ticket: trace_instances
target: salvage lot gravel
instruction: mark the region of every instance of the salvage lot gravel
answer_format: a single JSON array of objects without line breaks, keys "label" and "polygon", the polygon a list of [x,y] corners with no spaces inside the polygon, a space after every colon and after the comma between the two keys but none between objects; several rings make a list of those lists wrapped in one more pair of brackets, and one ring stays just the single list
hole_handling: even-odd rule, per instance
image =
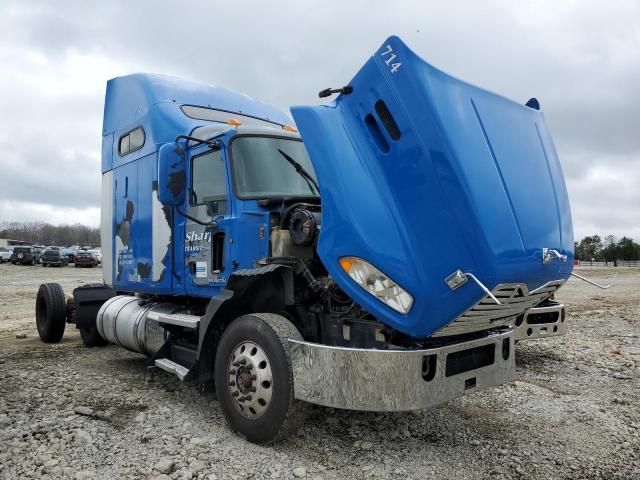
[{"label": "salvage lot gravel", "polygon": [[[59,281],[69,294],[74,286],[100,280],[101,269],[22,267],[5,264],[0,265],[0,478],[208,478],[212,479],[279,478],[452,478],[640,478],[640,270],[620,269],[616,286],[605,292],[573,279],[555,297],[568,305],[569,336],[552,340],[523,342],[518,345],[516,382],[488,391],[480,392],[422,412],[378,414],[315,408],[302,430],[294,437],[273,447],[252,446],[229,431],[214,395],[204,395],[163,371],[148,368],[148,359],[115,346],[85,349],[76,330],[69,327],[61,344],[46,345],[39,342],[33,317],[35,295],[40,282]],[[580,273],[604,280],[611,271],[595,270]]]}]

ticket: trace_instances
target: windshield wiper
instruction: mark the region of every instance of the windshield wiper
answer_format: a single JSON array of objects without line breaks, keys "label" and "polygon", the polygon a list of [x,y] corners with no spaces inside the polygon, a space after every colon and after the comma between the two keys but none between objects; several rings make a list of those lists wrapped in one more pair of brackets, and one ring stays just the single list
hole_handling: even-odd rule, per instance
[{"label": "windshield wiper", "polygon": [[290,156],[282,150],[278,148],[278,151],[296,170],[306,181],[313,193],[314,188],[312,187],[312,183],[315,188],[315,190],[319,195],[319,187],[317,182],[309,173],[305,168]]}]

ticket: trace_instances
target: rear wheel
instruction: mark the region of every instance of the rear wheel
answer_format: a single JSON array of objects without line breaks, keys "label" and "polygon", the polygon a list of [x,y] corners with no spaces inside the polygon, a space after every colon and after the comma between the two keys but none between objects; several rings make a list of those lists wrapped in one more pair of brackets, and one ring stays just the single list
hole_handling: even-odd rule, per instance
[{"label": "rear wheel", "polygon": [[217,395],[224,414],[232,430],[254,443],[271,443],[285,438],[296,431],[303,424],[309,404],[295,399],[293,373],[287,338],[302,340],[301,335],[292,323],[282,316],[264,313],[244,315],[233,321],[223,334],[216,353],[214,376]]},{"label": "rear wheel", "polygon": [[46,343],[56,343],[60,341],[64,333],[67,312],[65,295],[60,285],[56,283],[46,283],[41,285],[38,291],[36,302],[36,320],[38,332],[42,341]]}]

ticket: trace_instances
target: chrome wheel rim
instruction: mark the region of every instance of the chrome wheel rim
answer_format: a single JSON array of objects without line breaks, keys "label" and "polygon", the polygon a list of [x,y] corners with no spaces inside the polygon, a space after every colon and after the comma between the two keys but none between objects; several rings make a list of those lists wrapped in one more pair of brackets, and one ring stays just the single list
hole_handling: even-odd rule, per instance
[{"label": "chrome wheel rim", "polygon": [[261,417],[267,410],[271,402],[273,385],[272,371],[268,357],[260,346],[252,342],[247,341],[239,344],[234,348],[228,363],[228,389],[230,397],[235,408],[243,417],[253,419]]}]

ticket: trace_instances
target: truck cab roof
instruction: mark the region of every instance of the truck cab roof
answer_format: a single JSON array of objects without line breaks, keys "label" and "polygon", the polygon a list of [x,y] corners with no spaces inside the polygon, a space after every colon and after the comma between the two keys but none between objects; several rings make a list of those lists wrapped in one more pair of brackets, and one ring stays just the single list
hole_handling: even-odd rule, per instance
[{"label": "truck cab roof", "polygon": [[103,123],[102,173],[154,152],[158,144],[171,142],[180,134],[189,134],[196,129],[206,126],[220,126],[229,127],[230,118],[238,119],[241,125],[268,128],[281,131],[283,126],[291,124],[292,120],[285,112],[269,104],[221,87],[209,86],[164,75],[138,73],[108,80]]}]

